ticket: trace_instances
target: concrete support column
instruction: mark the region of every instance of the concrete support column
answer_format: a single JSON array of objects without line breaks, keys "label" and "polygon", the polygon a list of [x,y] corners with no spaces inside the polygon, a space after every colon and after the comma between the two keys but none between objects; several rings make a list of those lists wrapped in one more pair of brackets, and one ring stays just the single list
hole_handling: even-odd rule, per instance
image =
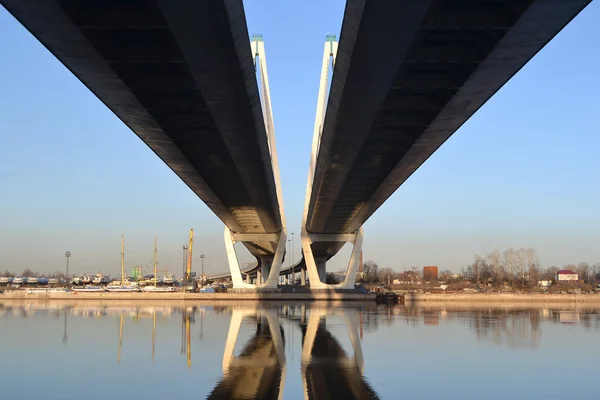
[{"label": "concrete support column", "polygon": [[[273,259],[272,257],[261,257],[261,269],[260,267],[261,276],[265,279],[270,276],[269,275],[272,267]],[[261,281],[260,283],[265,283]]]},{"label": "concrete support column", "polygon": [[318,274],[320,281],[324,283],[326,282],[326,263],[327,259],[325,258],[315,258]]},{"label": "concrete support column", "polygon": [[256,285],[261,285],[264,287],[276,288],[278,283],[279,275],[287,241],[285,228],[278,234],[233,234],[228,227],[225,227],[224,235],[225,243],[231,275],[234,288],[255,288],[257,286],[247,283],[247,278],[243,279],[234,245],[237,241],[244,242],[248,242],[266,240],[277,243],[276,251],[274,255],[260,256],[260,271],[257,271]]},{"label": "concrete support column", "polygon": [[251,284],[251,278],[249,274],[246,274],[245,282],[248,284]]},{"label": "concrete support column", "polygon": [[[356,274],[358,270],[363,240],[363,228],[361,227],[357,232],[350,234],[310,234],[303,228],[301,236],[302,240],[303,252],[311,288],[337,288],[350,289],[354,288]],[[315,242],[350,242],[354,244],[352,253],[345,276],[344,282],[337,284],[333,284],[329,285],[325,283],[326,279],[326,258],[313,256],[311,244]]]},{"label": "concrete support column", "polygon": [[301,268],[300,275],[300,283],[302,286],[306,285],[306,270],[305,268]]}]

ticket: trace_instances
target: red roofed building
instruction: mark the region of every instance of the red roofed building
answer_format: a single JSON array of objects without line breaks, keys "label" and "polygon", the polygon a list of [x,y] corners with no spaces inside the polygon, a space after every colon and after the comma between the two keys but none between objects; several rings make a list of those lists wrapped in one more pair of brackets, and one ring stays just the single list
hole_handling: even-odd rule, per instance
[{"label": "red roofed building", "polygon": [[557,274],[557,281],[561,282],[570,281],[578,281],[578,274],[570,270],[559,270]]}]

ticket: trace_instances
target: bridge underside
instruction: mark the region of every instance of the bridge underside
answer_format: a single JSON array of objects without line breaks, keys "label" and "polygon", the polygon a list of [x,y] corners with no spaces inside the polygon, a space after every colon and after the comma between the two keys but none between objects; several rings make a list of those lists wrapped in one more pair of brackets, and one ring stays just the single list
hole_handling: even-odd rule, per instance
[{"label": "bridge underside", "polygon": [[[591,1],[573,1],[555,0],[450,0],[380,1],[348,0],[346,8],[316,165],[306,224],[308,233],[354,233],[392,194],[430,156],[498,90]],[[344,243],[321,242],[311,245],[315,257],[331,258]]]},{"label": "bridge underside", "polygon": [[[44,0],[31,2],[4,0],[3,5],[181,178],[234,233],[273,234],[281,231],[282,225],[273,172],[242,1],[216,2],[149,0],[120,1]],[[265,240],[244,243],[254,256],[273,256],[277,243]]]}]

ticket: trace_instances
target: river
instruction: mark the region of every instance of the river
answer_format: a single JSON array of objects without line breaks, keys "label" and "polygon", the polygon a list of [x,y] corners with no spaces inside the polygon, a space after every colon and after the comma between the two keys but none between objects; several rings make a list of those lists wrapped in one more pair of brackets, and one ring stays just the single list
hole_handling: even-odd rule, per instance
[{"label": "river", "polygon": [[453,399],[558,398],[597,399],[600,395],[597,383],[600,329],[600,309],[567,305],[495,308],[436,304],[410,307],[347,303],[339,306],[329,306],[325,303],[212,304],[159,302],[121,305],[115,302],[22,302],[0,302],[0,398],[5,399],[241,399],[372,399],[416,399],[449,398]]}]

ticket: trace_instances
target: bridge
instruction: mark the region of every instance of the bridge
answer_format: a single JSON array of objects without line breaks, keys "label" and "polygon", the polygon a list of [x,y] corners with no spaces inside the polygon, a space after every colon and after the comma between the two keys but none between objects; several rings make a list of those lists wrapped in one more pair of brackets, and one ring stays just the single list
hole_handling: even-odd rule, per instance
[{"label": "bridge", "polygon": [[[302,230],[302,249],[311,288],[329,287],[352,288],[355,282],[363,236],[362,226],[385,201],[463,124],[588,4],[591,0],[503,0],[487,1],[447,0],[381,1],[347,0],[339,43],[326,43],[318,98]],[[343,283],[334,286],[325,284],[326,261],[337,253],[346,241],[355,244]],[[334,72],[328,94],[327,78],[331,64]]]},{"label": "bridge", "polygon": [[[241,241],[256,258],[258,267],[265,279],[263,286],[276,287],[286,243],[286,229],[279,179],[279,173],[264,44],[260,35],[253,37],[250,44],[242,1],[213,2],[185,0],[175,2],[163,0],[145,1],[2,0],[2,4],[21,23],[120,119],[225,223],[225,239],[231,275],[236,287],[253,287],[242,280],[233,244]],[[260,70],[260,88],[255,75]]]},{"label": "bridge", "polygon": [[[296,265],[281,269],[287,241],[264,45],[259,35],[249,43],[242,1],[213,2],[152,0],[145,1],[1,0],[5,7],[163,160],[192,189],[225,224],[225,240],[231,277],[235,288],[255,288],[247,280],[254,277],[258,285],[276,287],[280,274],[301,275],[301,283],[310,283],[311,288],[354,288],[363,238],[362,226],[379,207],[463,124],[592,0],[465,0],[347,1],[339,43],[334,36],[327,37],[324,49],[301,234],[303,259]],[[343,283],[331,286],[325,283],[326,264],[348,241],[354,246]],[[241,274],[233,243],[242,242],[257,259],[257,265]],[[255,74],[260,69],[260,88]]]}]

